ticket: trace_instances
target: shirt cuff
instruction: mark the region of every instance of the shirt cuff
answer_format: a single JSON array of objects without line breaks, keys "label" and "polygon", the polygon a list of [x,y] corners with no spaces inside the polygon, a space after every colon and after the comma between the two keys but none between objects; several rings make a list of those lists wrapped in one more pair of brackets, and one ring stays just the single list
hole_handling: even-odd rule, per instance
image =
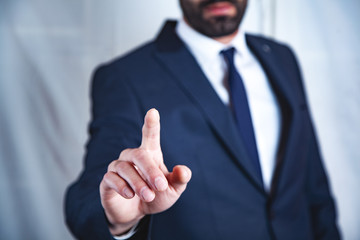
[{"label": "shirt cuff", "polygon": [[117,240],[126,240],[130,238],[136,233],[137,229],[136,229],[139,223],[139,221],[125,234],[117,236],[113,236],[114,239]]}]

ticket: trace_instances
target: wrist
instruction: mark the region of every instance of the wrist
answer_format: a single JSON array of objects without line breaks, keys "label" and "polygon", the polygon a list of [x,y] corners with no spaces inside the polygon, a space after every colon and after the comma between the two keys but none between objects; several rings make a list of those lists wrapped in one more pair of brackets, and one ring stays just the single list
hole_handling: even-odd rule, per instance
[{"label": "wrist", "polygon": [[144,216],[140,216],[142,217],[137,218],[134,220],[130,222],[124,223],[116,223],[108,221],[108,224],[110,232],[113,236],[125,235],[126,234],[131,230],[132,230],[134,226],[138,224],[139,222]]},{"label": "wrist", "polygon": [[140,221],[138,222],[126,232],[122,234],[118,235],[113,235],[113,238],[116,240],[127,240],[129,239],[137,232],[139,223]]}]

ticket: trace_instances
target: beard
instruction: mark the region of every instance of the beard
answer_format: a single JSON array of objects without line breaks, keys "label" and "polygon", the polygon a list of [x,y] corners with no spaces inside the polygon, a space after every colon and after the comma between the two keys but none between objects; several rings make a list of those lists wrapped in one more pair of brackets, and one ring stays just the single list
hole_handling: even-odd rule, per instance
[{"label": "beard", "polygon": [[[185,18],[189,25],[197,31],[209,37],[214,38],[230,35],[231,34],[238,30],[239,26],[244,15],[247,4],[247,0],[205,0],[201,1],[197,0],[180,0],[180,4]],[[236,13],[232,16],[225,15],[217,16],[207,16],[205,13],[206,7],[217,2],[226,2],[231,4],[236,8]]]}]

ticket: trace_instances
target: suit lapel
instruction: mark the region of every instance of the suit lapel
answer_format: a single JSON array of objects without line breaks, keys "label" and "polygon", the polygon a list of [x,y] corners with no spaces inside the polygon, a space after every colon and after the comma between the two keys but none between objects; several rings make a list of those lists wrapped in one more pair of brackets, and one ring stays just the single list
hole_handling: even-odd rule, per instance
[{"label": "suit lapel", "polygon": [[242,140],[239,136],[232,114],[227,106],[224,105],[202,71],[194,58],[174,32],[175,23],[167,23],[158,37],[156,41],[158,49],[155,54],[155,58],[167,69],[179,86],[190,98],[201,112],[216,134],[230,153],[240,168],[248,178],[259,190],[263,192],[262,182],[256,173],[256,171],[244,147]]},{"label": "suit lapel", "polygon": [[276,55],[268,44],[259,38],[247,35],[247,43],[251,50],[260,62],[271,84],[273,90],[277,98],[281,111],[282,120],[281,123],[281,132],[279,146],[277,153],[276,165],[271,185],[270,197],[274,197],[276,191],[276,187],[278,183],[281,170],[281,166],[282,166],[287,154],[286,150],[291,149],[289,145],[290,143],[290,137],[293,136],[294,130],[294,117],[296,106],[296,102],[293,96],[294,91],[293,87],[289,82],[289,77],[286,73],[285,69],[281,68],[285,66],[278,60]]},{"label": "suit lapel", "polygon": [[285,73],[285,69],[282,68],[283,64],[277,59],[275,54],[270,46],[262,41],[258,38],[248,35],[247,34],[246,38],[248,46],[255,55],[260,62],[268,77],[271,83],[273,89],[279,101],[281,101],[280,104],[287,104],[290,111],[295,105],[294,99],[292,96],[293,90],[291,85],[289,84],[288,77]]}]

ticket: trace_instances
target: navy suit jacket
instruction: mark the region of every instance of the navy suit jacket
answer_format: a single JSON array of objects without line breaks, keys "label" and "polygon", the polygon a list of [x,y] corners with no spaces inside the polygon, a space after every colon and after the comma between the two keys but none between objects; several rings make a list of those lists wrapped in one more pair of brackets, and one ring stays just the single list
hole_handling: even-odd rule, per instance
[{"label": "navy suit jacket", "polygon": [[138,147],[141,141],[141,130],[145,113],[150,108],[157,108],[161,115],[161,142],[165,163],[169,169],[178,164],[186,165],[192,170],[193,176],[186,190],[174,206],[165,212],[144,218],[137,232],[131,239],[151,239],[155,240],[184,239],[244,239],[259,240],[276,239],[280,240],[329,239],[339,239],[334,203],[330,193],[327,178],[323,167],[306,100],[299,68],[294,55],[288,47],[262,37],[247,35],[247,44],[263,67],[280,104],[282,115],[281,141],[278,150],[276,168],[270,193],[265,192],[261,182],[244,148],[243,140],[239,137],[233,117],[228,107],[221,101],[192,55],[175,33],[175,22],[168,22],[156,39],[127,55],[101,67],[95,72],[92,89],[93,117],[90,127],[91,138],[88,144],[84,170],[78,180],[69,188],[66,199],[66,212],[67,224],[75,236],[82,239],[111,239],[103,209],[100,202],[99,191],[99,184],[111,161],[117,158],[122,149]]}]

